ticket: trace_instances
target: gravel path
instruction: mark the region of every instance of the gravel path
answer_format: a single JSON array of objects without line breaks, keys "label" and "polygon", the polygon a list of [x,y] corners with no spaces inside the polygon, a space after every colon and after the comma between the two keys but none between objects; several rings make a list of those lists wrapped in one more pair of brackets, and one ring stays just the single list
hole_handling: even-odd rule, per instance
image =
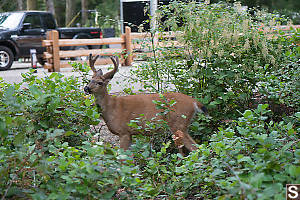
[{"label": "gravel path", "polygon": [[[123,89],[128,88],[128,87],[133,88],[137,90],[142,87],[142,85],[137,83],[132,84],[131,82],[129,85],[128,81],[131,77],[130,72],[131,69],[134,69],[134,66],[138,65],[140,63],[134,63],[136,64],[132,67],[124,66],[119,67],[119,71],[118,72],[114,77],[111,82],[111,87],[112,85],[110,92],[113,93],[123,91]],[[22,81],[22,77],[21,74],[24,73],[28,72],[30,68],[30,63],[24,63],[14,62],[14,63],[11,69],[6,71],[0,71],[0,77],[2,77],[6,83],[18,83]],[[72,72],[72,68],[61,68],[61,72],[60,73],[67,77],[72,76],[79,76],[79,73],[75,72]],[[40,77],[44,77],[51,74],[46,70],[39,65],[38,64],[37,72],[37,76]],[[112,65],[103,65],[99,66],[95,65],[96,69],[102,69],[104,74],[105,73],[109,70],[107,69],[112,67]],[[92,75],[92,71],[90,71],[90,75]]]}]

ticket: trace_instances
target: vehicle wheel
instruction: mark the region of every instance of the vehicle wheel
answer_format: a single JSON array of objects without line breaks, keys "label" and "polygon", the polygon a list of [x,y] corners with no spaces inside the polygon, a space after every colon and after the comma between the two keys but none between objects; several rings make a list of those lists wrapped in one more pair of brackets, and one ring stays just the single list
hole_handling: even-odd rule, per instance
[{"label": "vehicle wheel", "polygon": [[[88,61],[88,56],[79,56],[81,57],[77,57],[71,58],[71,60],[86,61]],[[88,50],[89,49],[88,46],[77,46],[73,49],[76,50]]]},{"label": "vehicle wheel", "polygon": [[14,58],[13,52],[8,48],[4,46],[0,46],[0,70],[7,70],[11,68]]}]

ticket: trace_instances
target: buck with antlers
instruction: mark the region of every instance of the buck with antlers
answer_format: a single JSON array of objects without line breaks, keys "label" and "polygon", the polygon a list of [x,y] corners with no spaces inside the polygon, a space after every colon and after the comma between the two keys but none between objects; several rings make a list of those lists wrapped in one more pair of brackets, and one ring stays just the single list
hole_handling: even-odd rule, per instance
[{"label": "buck with antlers", "polygon": [[[114,69],[104,75],[101,69],[97,71],[94,66],[96,60],[99,56],[93,57],[91,54],[89,58],[89,63],[93,73],[92,79],[84,89],[86,93],[93,94],[96,99],[96,104],[101,107],[103,118],[109,130],[120,137],[120,147],[126,150],[130,147],[132,136],[140,133],[127,125],[131,122],[130,121],[143,116],[144,120],[143,121],[152,119],[162,110],[158,110],[152,100],[161,101],[159,94],[143,94],[124,96],[113,96],[109,95],[106,88],[109,82],[118,70],[119,62],[118,56],[117,58],[110,57],[114,65]],[[171,107],[171,111],[165,117],[161,116],[167,123],[170,129],[173,134],[178,131],[182,132],[181,137],[181,142],[189,151],[196,150],[195,142],[188,133],[188,128],[195,113],[200,112],[208,113],[206,109],[202,104],[191,97],[181,93],[167,93],[162,96],[168,101],[173,100],[177,102]]]}]

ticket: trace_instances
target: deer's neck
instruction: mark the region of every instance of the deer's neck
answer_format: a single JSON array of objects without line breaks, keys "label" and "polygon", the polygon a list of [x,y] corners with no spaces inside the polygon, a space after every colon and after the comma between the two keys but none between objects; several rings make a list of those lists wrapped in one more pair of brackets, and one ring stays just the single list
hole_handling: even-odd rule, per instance
[{"label": "deer's neck", "polygon": [[99,93],[95,94],[96,102],[97,105],[101,107],[100,108],[103,110],[101,111],[107,111],[109,108],[109,103],[111,102],[110,99],[112,98],[108,93],[106,90],[102,93]]},{"label": "deer's neck", "polygon": [[113,109],[115,101],[115,97],[114,97],[110,95],[106,92],[107,93],[95,95],[96,101],[96,103],[98,107],[98,110],[100,106],[100,108],[99,112],[101,113],[103,118],[107,125],[110,131],[114,132],[112,127],[110,126],[114,123],[112,123],[114,117],[113,112],[114,109]]}]

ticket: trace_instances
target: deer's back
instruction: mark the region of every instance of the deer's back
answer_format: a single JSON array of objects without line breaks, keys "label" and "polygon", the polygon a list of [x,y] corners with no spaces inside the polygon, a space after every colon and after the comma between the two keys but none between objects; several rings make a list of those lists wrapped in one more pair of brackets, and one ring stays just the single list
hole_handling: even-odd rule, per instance
[{"label": "deer's back", "polygon": [[[106,117],[105,121],[111,121],[109,128],[112,132],[116,134],[123,131],[125,132],[128,131],[132,132],[132,129],[128,125],[131,120],[140,119],[141,126],[146,121],[151,121],[159,119],[163,119],[168,122],[171,129],[175,129],[185,131],[190,123],[196,111],[195,105],[197,105],[197,101],[191,97],[180,93],[167,93],[163,94],[167,102],[164,99],[160,98],[158,94],[143,94],[115,97],[113,98],[111,103],[112,109],[111,115]],[[153,100],[162,102],[165,106],[165,109],[157,109],[156,105]],[[158,115],[156,114],[167,110],[168,108],[169,112],[165,115]],[[168,105],[172,99],[176,102],[173,106]]]}]

